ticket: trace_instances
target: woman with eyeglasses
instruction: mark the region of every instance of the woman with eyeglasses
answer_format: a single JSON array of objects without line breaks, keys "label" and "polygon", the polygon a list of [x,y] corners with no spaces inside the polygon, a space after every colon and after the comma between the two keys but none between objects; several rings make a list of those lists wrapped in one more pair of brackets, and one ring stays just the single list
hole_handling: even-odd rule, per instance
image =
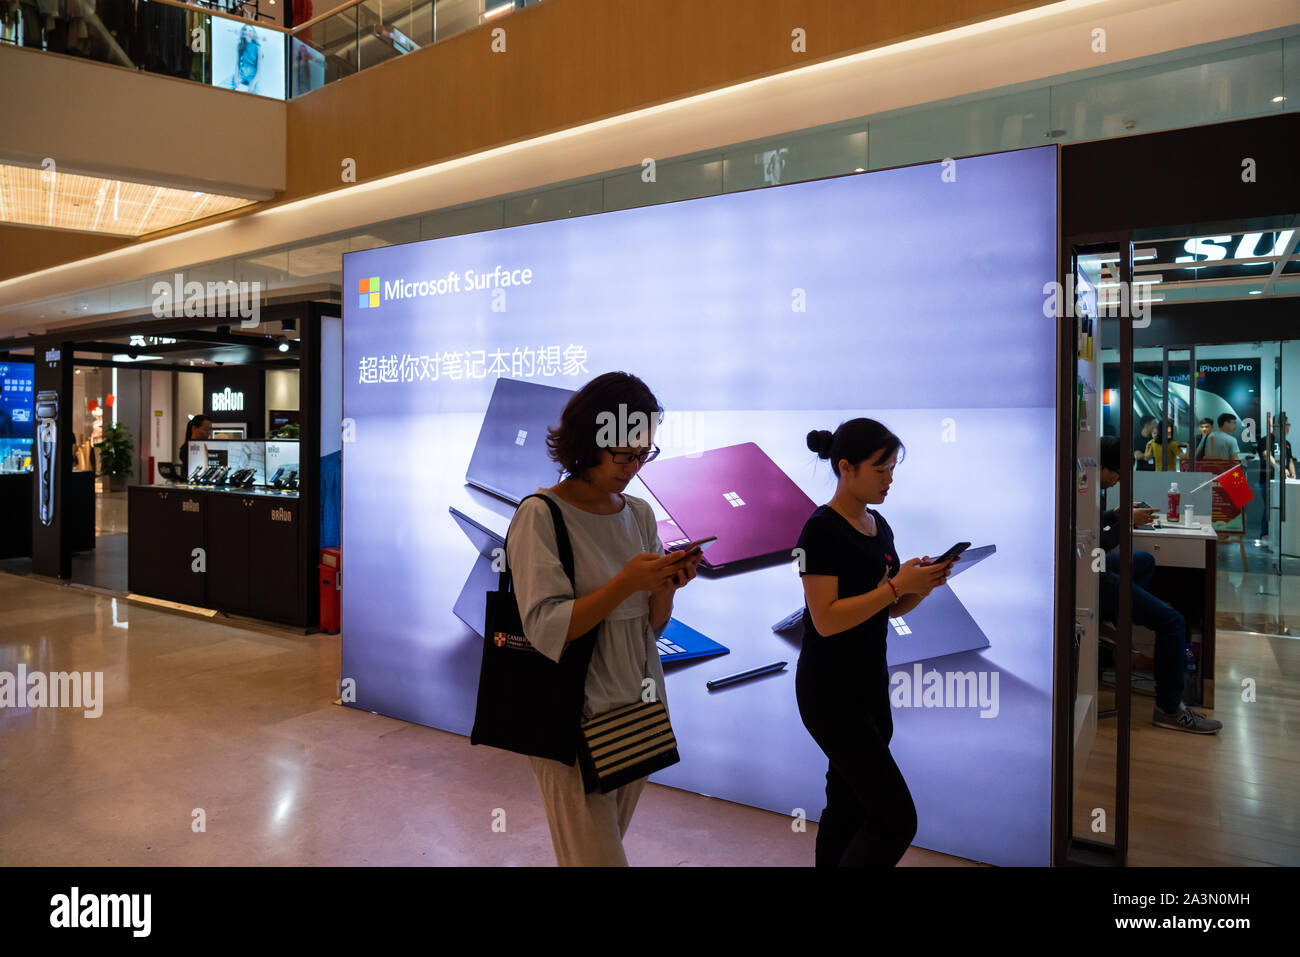
[{"label": "woman with eyeglasses", "polygon": [[[600,625],[585,684],[583,720],[641,700],[644,680],[651,680],[656,697],[666,704],[663,675],[656,644],[671,617],[674,592],[695,577],[702,552],[665,554],[650,504],[623,491],[642,465],[658,453],[651,440],[662,413],[657,398],[638,377],[615,371],[594,378],[568,401],[558,426],[548,429],[548,450],[565,477],[551,488],[538,490],[559,504],[574,554],[576,588],[570,582],[559,559],[552,515],[544,502],[530,498],[518,507],[507,534],[507,557],[526,638],[539,651],[557,662],[567,644]],[[547,758],[531,757],[559,865],[627,866],[622,840],[646,780],[642,779],[605,794],[585,792],[580,769]]]},{"label": "woman with eyeglasses", "polygon": [[885,501],[903,448],[900,439],[877,421],[859,417],[842,423],[834,433],[818,429],[807,434],[807,447],[829,461],[838,483],[830,502],[817,508],[805,525],[798,544],[805,597],[804,634],[796,674],[796,694],[802,722],[829,759],[826,786],[827,802],[819,823],[815,862],[817,866],[895,866],[917,832],[916,810],[906,783],[889,750],[893,727],[885,650],[890,618],[907,614],[948,577],[953,562],[929,565],[929,557],[899,562],[890,524],[872,507]]}]

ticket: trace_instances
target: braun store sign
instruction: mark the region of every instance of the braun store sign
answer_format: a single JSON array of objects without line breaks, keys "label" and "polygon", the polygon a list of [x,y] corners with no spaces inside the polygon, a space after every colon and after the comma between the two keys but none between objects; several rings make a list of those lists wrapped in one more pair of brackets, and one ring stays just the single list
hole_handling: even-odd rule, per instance
[{"label": "braun store sign", "polygon": [[237,411],[244,411],[244,395],[242,391],[236,392],[227,387],[223,391],[211,393],[211,410],[220,412]]},{"label": "braun store sign", "polygon": [[232,366],[204,369],[202,397],[206,407],[203,411],[219,424],[243,423],[247,428],[245,438],[256,439],[264,437],[265,371],[260,366]]}]

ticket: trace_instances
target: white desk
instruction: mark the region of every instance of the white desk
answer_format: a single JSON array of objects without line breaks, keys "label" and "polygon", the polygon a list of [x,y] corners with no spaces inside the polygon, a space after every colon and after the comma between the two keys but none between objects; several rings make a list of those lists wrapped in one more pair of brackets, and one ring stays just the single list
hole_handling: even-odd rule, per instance
[{"label": "white desk", "polygon": [[1203,596],[1201,651],[1197,675],[1200,694],[1199,704],[1205,707],[1214,707],[1215,634],[1218,534],[1210,525],[1209,516],[1194,516],[1193,523],[1200,527],[1186,527],[1177,522],[1161,526],[1133,529],[1133,550],[1150,552],[1158,566],[1200,571]]}]

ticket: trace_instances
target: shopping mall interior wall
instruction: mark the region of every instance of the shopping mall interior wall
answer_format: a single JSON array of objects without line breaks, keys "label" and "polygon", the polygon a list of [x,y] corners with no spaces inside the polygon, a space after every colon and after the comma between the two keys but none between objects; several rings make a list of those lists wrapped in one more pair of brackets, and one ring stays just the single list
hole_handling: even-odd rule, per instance
[{"label": "shopping mall interior wall", "polygon": [[[493,51],[488,29],[474,30],[289,101],[287,119],[290,164],[284,199],[341,188],[340,163],[345,157],[354,159],[359,182],[689,95],[897,40],[1045,3],[998,0],[937,0],[912,4],[881,0],[829,4],[812,0],[754,0],[701,3],[691,0],[656,0],[652,3],[611,3],[606,0],[566,0],[527,7],[501,22],[508,43],[504,55]],[[401,90],[458,90],[457,96],[435,97],[415,110]],[[791,31],[795,25],[807,31],[807,52],[792,51]]]},{"label": "shopping mall interior wall", "polygon": [[1300,340],[1290,340],[1282,344],[1282,361],[1283,393],[1284,404],[1290,407],[1280,410],[1287,412],[1293,422],[1300,421],[1300,387]]},{"label": "shopping mall interior wall", "polygon": [[173,373],[166,371],[152,371],[149,376],[148,435],[147,441],[148,455],[153,457],[155,464],[155,474],[141,479],[146,482],[160,481],[160,477],[157,473],[157,463],[175,461],[178,443],[172,443],[173,425]]},{"label": "shopping mall interior wall", "polygon": [[[38,168],[47,156],[55,160],[58,170],[120,177],[136,181],[267,199],[285,186],[285,103],[72,57],[54,56],[7,45],[0,52],[0,88],[6,91],[0,126],[5,132],[0,158]],[[148,108],[124,109],[123,104],[148,104]]]},{"label": "shopping mall interior wall", "polygon": [[149,430],[148,413],[149,397],[147,391],[151,373],[135,369],[118,369],[108,371],[116,373],[115,414],[117,422],[127,430],[132,444],[132,473],[128,481],[134,483],[148,482],[148,442]]},{"label": "shopping mall interior wall", "polygon": [[5,224],[0,225],[0,281],[64,263],[102,254],[126,245],[131,241],[127,238]]},{"label": "shopping mall interior wall", "polygon": [[270,369],[265,372],[265,395],[264,430],[269,431],[270,427],[269,417],[272,410],[299,410],[299,386],[300,376],[298,369]]},{"label": "shopping mall interior wall", "polygon": [[176,372],[174,429],[170,460],[175,460],[178,450],[185,439],[187,424],[193,416],[203,412],[205,405],[203,390],[203,373]]}]

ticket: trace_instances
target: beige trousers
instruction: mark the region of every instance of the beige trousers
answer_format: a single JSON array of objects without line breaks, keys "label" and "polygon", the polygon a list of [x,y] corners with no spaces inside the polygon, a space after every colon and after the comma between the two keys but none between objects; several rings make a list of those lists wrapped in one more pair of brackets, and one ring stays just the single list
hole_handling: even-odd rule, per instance
[{"label": "beige trousers", "polygon": [[622,843],[647,778],[643,778],[608,793],[585,793],[581,772],[577,764],[570,766],[545,758],[529,757],[544,805],[558,866],[629,866]]}]

